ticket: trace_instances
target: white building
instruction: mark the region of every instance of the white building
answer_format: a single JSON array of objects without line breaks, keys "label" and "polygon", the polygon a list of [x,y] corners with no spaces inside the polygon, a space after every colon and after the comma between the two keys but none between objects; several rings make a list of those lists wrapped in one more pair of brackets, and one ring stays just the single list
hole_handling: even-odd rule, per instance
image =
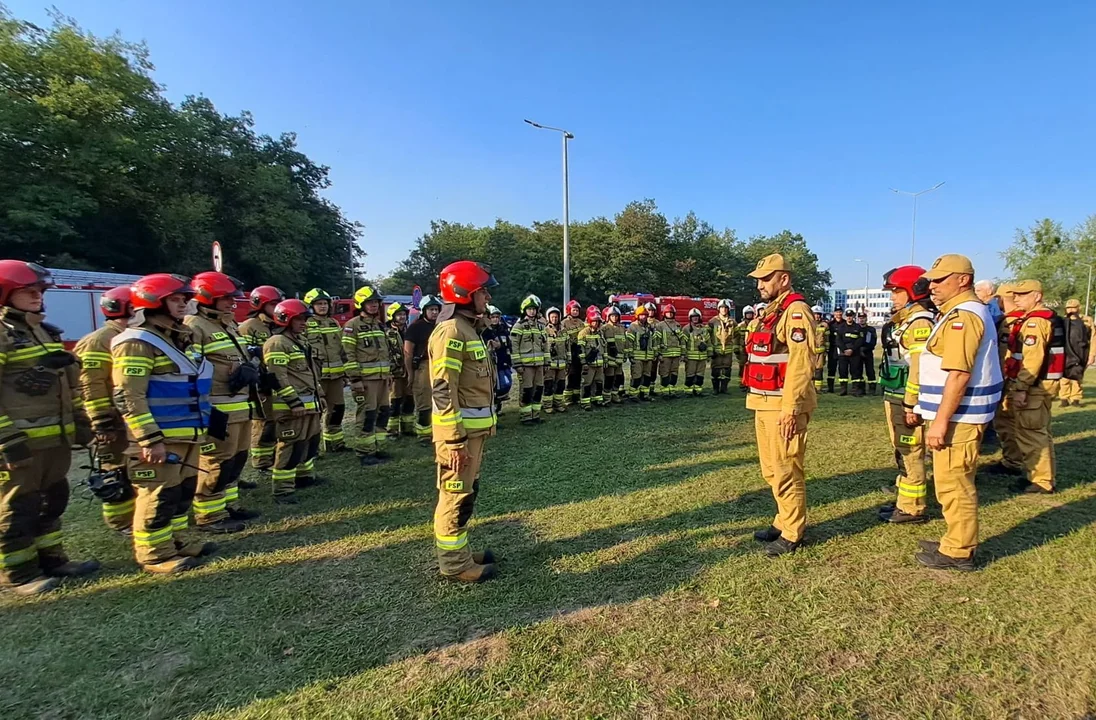
[{"label": "white building", "polygon": [[890,292],[881,288],[867,290],[867,297],[865,302],[865,289],[861,288],[831,289],[823,305],[827,313],[831,313],[836,306],[848,311],[858,311],[866,309],[869,324],[880,326],[888,321],[891,316]]}]

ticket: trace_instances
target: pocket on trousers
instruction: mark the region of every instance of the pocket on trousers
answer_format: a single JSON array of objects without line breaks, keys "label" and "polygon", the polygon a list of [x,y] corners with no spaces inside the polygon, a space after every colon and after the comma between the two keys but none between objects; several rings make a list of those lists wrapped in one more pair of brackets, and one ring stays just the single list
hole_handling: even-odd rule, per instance
[{"label": "pocket on trousers", "polygon": [[1019,427],[1028,430],[1045,430],[1048,424],[1048,416],[1041,405],[1039,407],[1015,411],[1016,422]]},{"label": "pocket on trousers", "polygon": [[290,421],[280,421],[276,423],[275,437],[278,441],[285,442],[294,442],[301,436],[300,428],[294,423]]}]

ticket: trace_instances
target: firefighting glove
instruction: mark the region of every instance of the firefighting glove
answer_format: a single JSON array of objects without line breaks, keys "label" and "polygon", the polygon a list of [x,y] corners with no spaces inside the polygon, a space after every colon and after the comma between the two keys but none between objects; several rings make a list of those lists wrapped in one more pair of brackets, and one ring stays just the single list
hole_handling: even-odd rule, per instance
[{"label": "firefighting glove", "polygon": [[707,344],[703,342],[702,342],[698,344],[698,350],[701,352],[706,352],[707,350]]},{"label": "firefighting glove", "polygon": [[85,418],[79,418],[75,420],[74,443],[78,446],[87,447],[93,442],[95,435],[89,421]]},{"label": "firefighting glove", "polygon": [[28,465],[33,462],[33,457],[26,443],[26,435],[23,433],[19,433],[5,444],[3,449],[0,453],[0,467],[6,466],[11,469]]},{"label": "firefighting glove", "polygon": [[614,358],[618,357],[618,349],[616,345],[617,344],[613,344],[608,347],[608,352],[610,357]]},{"label": "firefighting glove", "polygon": [[585,359],[587,364],[591,364],[595,362],[598,358],[599,352],[597,348],[590,348],[585,355]]},{"label": "firefighting glove", "polygon": [[572,357],[572,364],[579,364],[581,361],[581,357],[580,350],[578,345],[571,345]]},{"label": "firefighting glove", "polygon": [[639,338],[639,344],[641,351],[647,351],[649,344],[649,336],[644,335]]},{"label": "firefighting glove", "polygon": [[258,369],[249,363],[244,363],[237,367],[230,376],[228,384],[230,393],[234,395],[243,389],[252,385],[257,385],[260,379],[260,373]]}]

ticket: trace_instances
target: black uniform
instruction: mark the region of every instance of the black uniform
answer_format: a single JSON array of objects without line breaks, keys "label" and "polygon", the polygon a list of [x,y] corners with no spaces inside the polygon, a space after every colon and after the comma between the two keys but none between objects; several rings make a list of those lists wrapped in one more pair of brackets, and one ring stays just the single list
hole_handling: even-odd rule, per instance
[{"label": "black uniform", "polygon": [[830,393],[834,393],[834,383],[837,376],[839,351],[836,335],[838,327],[844,324],[844,320],[839,321],[833,318],[828,324],[827,375],[827,388]]},{"label": "black uniform", "polygon": [[1063,319],[1065,335],[1065,362],[1064,377],[1076,381],[1082,381],[1090,351],[1091,333],[1080,317],[1076,315],[1068,315]]},{"label": "black uniform", "polygon": [[[860,325],[863,337],[863,343],[861,347],[861,355],[864,375],[867,381],[870,394],[876,396],[876,385],[877,381],[874,357],[875,350],[878,340],[878,334],[876,328],[868,324]],[[864,390],[864,382],[859,382],[857,394],[863,395]]]},{"label": "black uniform", "polygon": [[841,395],[847,395],[850,373],[853,380],[859,382],[862,378],[862,364],[861,347],[863,343],[863,335],[860,326],[847,319],[841,323],[834,323],[833,339],[837,354],[837,367],[842,386]]},{"label": "black uniform", "polygon": [[500,412],[503,401],[508,398],[508,394],[512,386],[512,345],[510,337],[510,327],[501,318],[498,326],[485,329],[482,334],[484,342],[497,341],[499,346],[494,350],[495,363],[497,372],[495,395],[496,412]]}]

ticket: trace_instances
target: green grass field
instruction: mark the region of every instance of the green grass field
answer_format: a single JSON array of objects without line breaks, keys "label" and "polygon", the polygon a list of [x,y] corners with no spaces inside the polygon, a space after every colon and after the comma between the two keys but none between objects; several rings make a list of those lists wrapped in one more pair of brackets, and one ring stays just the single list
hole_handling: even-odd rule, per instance
[{"label": "green grass field", "polygon": [[501,558],[501,579],[478,587],[438,582],[432,552],[433,469],[428,451],[404,440],[387,466],[362,472],[347,454],[321,461],[321,471],[333,481],[306,492],[298,508],[274,507],[265,488],[244,495],[265,517],[244,533],[223,540],[220,553],[199,570],[173,578],[139,575],[126,542],[104,530],[96,503],[75,496],[66,517],[72,553],[104,561],[101,574],[39,600],[0,599],[0,718],[622,717],[845,718],[1096,718],[1096,504],[1096,407],[1054,411],[1061,493],[1049,497],[1011,496],[1003,479],[980,481],[982,545],[976,574],[925,571],[913,560],[917,538],[937,538],[944,527],[934,503],[932,524],[918,527],[881,526],[874,510],[887,499],[877,488],[894,481],[880,398],[824,398],[810,428],[808,454],[809,544],[792,557],[766,559],[750,534],[768,524],[775,505],[758,472],[752,420],[739,394],[552,416],[545,425],[526,430],[508,408],[488,456],[472,536],[475,547],[491,546]]}]

